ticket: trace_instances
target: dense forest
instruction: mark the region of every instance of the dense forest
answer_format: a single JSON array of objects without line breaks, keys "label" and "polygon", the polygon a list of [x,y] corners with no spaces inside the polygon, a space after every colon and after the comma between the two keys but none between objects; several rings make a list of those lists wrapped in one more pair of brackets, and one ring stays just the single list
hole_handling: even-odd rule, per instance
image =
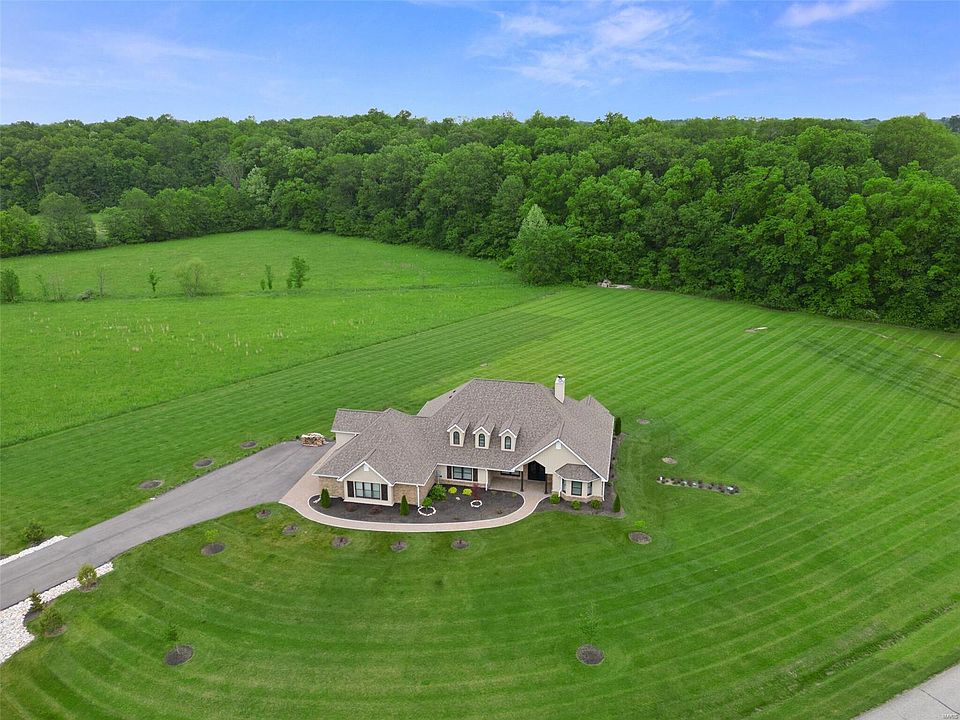
[{"label": "dense forest", "polygon": [[[510,116],[431,122],[403,112],[394,117],[373,109],[365,115],[282,121],[226,120],[182,122],[168,116],[88,124],[72,121],[48,125],[21,123],[4,126],[0,138],[0,252],[3,256],[162,240],[212,232],[276,226],[370,236],[388,243],[413,243],[502,261],[532,283],[615,281],[840,316],[954,330],[960,327],[960,117],[938,122],[920,116],[868,122],[808,119],[630,120],[616,113],[591,123],[537,114],[522,122]],[[98,233],[87,213],[101,212]]]}]

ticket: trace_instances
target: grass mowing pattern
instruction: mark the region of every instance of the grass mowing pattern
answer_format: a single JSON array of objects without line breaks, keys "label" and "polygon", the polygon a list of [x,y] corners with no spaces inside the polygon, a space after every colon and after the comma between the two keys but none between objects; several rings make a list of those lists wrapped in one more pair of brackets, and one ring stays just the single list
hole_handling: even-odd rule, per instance
[{"label": "grass mowing pattern", "polygon": [[[293,516],[282,509],[262,523],[249,511],[215,522],[229,550],[213,558],[200,558],[203,526],[156,541],[123,556],[98,592],[61,600],[71,630],[61,638],[36,643],[3,666],[0,714],[8,716],[275,717],[582,717],[692,717],[847,718],[960,659],[960,570],[951,552],[960,542],[956,480],[960,473],[960,343],[951,335],[848,323],[658,293],[569,290],[555,296],[371,346],[4,449],[4,533],[13,519],[45,514],[51,530],[70,531],[137,501],[136,483],[148,475],[180,480],[195,457],[229,458],[248,435],[268,441],[329,422],[336,406],[416,408],[423,400],[474,375],[547,381],[564,371],[572,396],[594,393],[622,418],[627,437],[618,469],[626,521],[545,513],[510,527],[470,534],[470,550],[452,551],[447,537],[410,536],[406,553],[391,553],[389,543],[401,536],[354,533],[349,548],[330,549],[331,530],[302,522],[299,536],[283,539],[279,531]],[[592,601],[601,620],[594,642],[607,654],[598,668],[583,667],[573,656],[582,639],[577,618]],[[163,629],[172,620],[198,654],[175,671],[162,667]],[[661,486],[654,478],[661,473],[741,485],[739,497]],[[625,538],[635,518],[643,517],[655,541],[641,548]],[[743,329],[762,325],[771,329],[751,336]],[[679,458],[676,467],[660,463],[664,454]]]}]

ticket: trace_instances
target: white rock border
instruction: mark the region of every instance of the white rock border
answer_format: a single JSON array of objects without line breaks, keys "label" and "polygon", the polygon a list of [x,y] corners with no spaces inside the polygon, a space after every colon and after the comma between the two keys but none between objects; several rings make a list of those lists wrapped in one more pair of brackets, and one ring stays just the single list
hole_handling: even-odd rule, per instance
[{"label": "white rock border", "polygon": [[[0,612],[0,664],[6,662],[11,656],[31,642],[35,638],[24,625],[24,619],[30,607],[30,600],[28,598]],[[66,593],[79,587],[78,581],[74,577],[39,594],[45,604]],[[19,554],[2,559],[1,565],[29,554],[63,539],[67,536],[55,536],[37,546],[26,549]],[[98,577],[113,570],[113,563],[109,562],[96,568]]]},{"label": "white rock border", "polygon": [[421,506],[416,509],[419,515],[427,517],[434,515],[436,512],[436,508],[432,506],[426,507]]},{"label": "white rock border", "polygon": [[478,508],[482,507],[483,503],[481,500],[477,499],[471,501],[470,505],[474,508]]}]

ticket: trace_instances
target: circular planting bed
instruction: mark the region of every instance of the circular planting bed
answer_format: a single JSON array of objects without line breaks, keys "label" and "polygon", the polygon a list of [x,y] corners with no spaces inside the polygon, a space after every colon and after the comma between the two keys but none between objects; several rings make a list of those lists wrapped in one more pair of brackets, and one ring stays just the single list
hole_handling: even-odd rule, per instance
[{"label": "circular planting bed", "polygon": [[206,467],[210,465],[214,462],[212,458],[203,458],[194,462],[193,465],[196,468],[201,468]]},{"label": "circular planting bed", "polygon": [[157,488],[163,485],[163,480],[159,479],[152,479],[141,482],[138,486],[139,489],[148,490]]},{"label": "circular planting bed", "polygon": [[249,449],[254,447],[259,443],[254,440],[248,440],[240,443],[240,447],[244,449]]},{"label": "circular planting bed", "polygon": [[667,464],[675,465],[678,461],[674,458],[670,456],[666,456],[662,458],[662,461]]},{"label": "circular planting bed", "polygon": [[345,547],[350,544],[351,541],[349,537],[343,536],[338,535],[333,538],[331,542],[331,546],[337,549]]},{"label": "circular planting bed", "polygon": [[183,664],[192,658],[194,653],[192,646],[188,645],[178,645],[165,654],[164,659],[165,664],[169,666],[175,666]]},{"label": "circular planting bed", "polygon": [[225,549],[225,544],[218,542],[214,542],[206,545],[201,549],[201,554],[205,556],[215,555],[221,552]]},{"label": "circular planting bed", "polygon": [[285,526],[282,530],[282,534],[287,536],[291,536],[296,534],[298,530],[298,525],[292,523]]},{"label": "circular planting bed", "polygon": [[272,512],[270,509],[260,509],[256,514],[257,519],[265,519],[271,516]]},{"label": "circular planting bed", "polygon": [[643,425],[649,425],[651,421],[649,419],[643,418],[638,418],[637,420],[638,424]]},{"label": "circular planting bed", "polygon": [[390,545],[390,549],[394,552],[401,552],[408,548],[408,542],[401,540],[399,540],[394,542]]},{"label": "circular planting bed", "polygon": [[651,536],[643,532],[636,531],[634,532],[630,532],[628,536],[631,541],[637,544],[649,544],[652,540]]},{"label": "circular planting bed", "polygon": [[604,652],[599,648],[591,644],[580,645],[576,652],[576,656],[579,661],[586,665],[598,665],[604,660]]},{"label": "circular planting bed", "polygon": [[469,547],[469,542],[465,540],[458,538],[451,543],[451,548],[459,550],[465,549]]},{"label": "circular planting bed", "polygon": [[423,506],[417,508],[418,514],[426,517],[434,515],[437,511],[435,507],[421,507]]},{"label": "circular planting bed", "polygon": [[482,507],[483,503],[481,500],[477,499],[471,501],[470,505],[474,508],[478,508]]}]

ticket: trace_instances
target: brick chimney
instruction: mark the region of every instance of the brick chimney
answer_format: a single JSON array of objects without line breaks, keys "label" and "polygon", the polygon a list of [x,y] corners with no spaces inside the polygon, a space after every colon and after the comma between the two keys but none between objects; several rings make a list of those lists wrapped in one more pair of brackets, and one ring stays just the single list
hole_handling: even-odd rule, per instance
[{"label": "brick chimney", "polygon": [[564,402],[565,396],[565,379],[563,375],[557,375],[554,388],[555,396],[561,403]]}]

